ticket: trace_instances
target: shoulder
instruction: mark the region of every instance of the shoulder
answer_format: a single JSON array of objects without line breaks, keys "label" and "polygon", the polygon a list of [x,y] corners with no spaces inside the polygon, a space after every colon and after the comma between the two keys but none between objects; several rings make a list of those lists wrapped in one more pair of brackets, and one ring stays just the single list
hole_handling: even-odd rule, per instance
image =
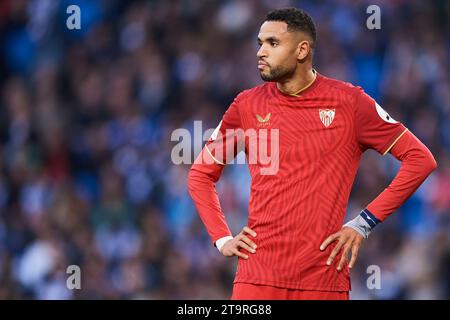
[{"label": "shoulder", "polygon": [[270,83],[265,83],[242,91],[236,96],[235,101],[239,103],[244,103],[254,99],[257,99],[258,97],[266,95],[269,92],[270,88]]},{"label": "shoulder", "polygon": [[330,91],[330,90],[343,96],[343,98],[347,98],[353,102],[365,91],[359,86],[357,86],[349,82],[347,82],[328,77],[322,76],[322,82],[323,90]]}]

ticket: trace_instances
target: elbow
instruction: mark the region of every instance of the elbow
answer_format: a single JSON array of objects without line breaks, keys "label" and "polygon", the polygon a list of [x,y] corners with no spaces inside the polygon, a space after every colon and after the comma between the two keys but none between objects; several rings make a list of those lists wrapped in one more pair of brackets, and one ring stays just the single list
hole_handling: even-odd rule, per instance
[{"label": "elbow", "polygon": [[196,164],[193,164],[189,171],[187,179],[187,185],[189,194],[192,196],[194,192],[198,191],[198,190],[204,186],[204,184],[209,182],[208,175],[200,170],[199,169]]},{"label": "elbow", "polygon": [[429,174],[434,171],[437,167],[437,162],[431,153],[430,152],[429,165]]},{"label": "elbow", "polygon": [[191,194],[195,191],[196,187],[196,183],[195,183],[198,173],[194,168],[194,164],[190,169],[188,175],[187,181],[188,191],[191,196],[193,195]]},{"label": "elbow", "polygon": [[423,163],[423,170],[426,177],[430,175],[437,167],[437,163],[434,157],[431,152],[427,149],[425,155]]}]

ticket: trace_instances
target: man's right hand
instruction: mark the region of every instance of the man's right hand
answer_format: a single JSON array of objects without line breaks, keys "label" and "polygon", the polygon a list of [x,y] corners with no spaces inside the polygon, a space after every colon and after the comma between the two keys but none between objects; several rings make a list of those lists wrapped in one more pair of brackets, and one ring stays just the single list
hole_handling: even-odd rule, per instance
[{"label": "man's right hand", "polygon": [[240,257],[244,259],[248,259],[248,255],[241,252],[240,251],[241,248],[246,250],[252,253],[256,253],[257,246],[247,235],[254,237],[256,237],[256,233],[251,229],[249,227],[245,226],[240,233],[233,238],[229,240],[222,246],[221,251],[222,254],[227,257],[236,256]]}]

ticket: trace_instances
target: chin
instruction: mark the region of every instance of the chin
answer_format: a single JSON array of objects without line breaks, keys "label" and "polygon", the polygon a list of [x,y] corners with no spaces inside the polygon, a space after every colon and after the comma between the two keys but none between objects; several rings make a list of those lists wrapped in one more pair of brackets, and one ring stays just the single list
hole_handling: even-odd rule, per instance
[{"label": "chin", "polygon": [[260,76],[262,80],[268,82],[272,82],[276,80],[271,76],[272,75],[267,74],[260,73]]},{"label": "chin", "polygon": [[262,80],[267,81],[271,81],[269,80],[271,77],[270,73],[266,72],[261,72],[260,70],[260,76]]}]

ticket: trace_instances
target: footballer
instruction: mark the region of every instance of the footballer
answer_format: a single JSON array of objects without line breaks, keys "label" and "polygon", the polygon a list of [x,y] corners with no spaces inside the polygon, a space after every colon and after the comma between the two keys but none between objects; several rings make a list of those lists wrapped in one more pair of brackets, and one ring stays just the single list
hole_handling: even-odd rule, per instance
[{"label": "footballer", "polygon": [[[316,27],[311,17],[303,10],[288,8],[270,11],[259,29],[258,39],[257,64],[263,84],[239,93],[225,113],[219,125],[190,169],[188,180],[188,188],[200,216],[214,244],[223,256],[238,256],[238,264],[233,286],[232,299],[321,299],[348,300],[351,288],[349,271],[355,264],[360,246],[376,226],[382,222],[406,201],[437,166],[435,159],[427,147],[405,126],[391,117],[379,104],[359,87],[320,74],[312,65],[316,44]],[[390,184],[352,220],[344,224],[347,204],[362,154],[366,149],[373,149],[382,155],[391,154],[401,162],[401,167]],[[246,153],[251,179],[251,186],[247,224],[238,235],[232,235],[221,208],[215,186],[226,164],[242,150]],[[252,152],[252,144],[261,143],[273,151],[270,155],[277,163],[270,172],[261,170],[268,166],[259,152]]]}]

